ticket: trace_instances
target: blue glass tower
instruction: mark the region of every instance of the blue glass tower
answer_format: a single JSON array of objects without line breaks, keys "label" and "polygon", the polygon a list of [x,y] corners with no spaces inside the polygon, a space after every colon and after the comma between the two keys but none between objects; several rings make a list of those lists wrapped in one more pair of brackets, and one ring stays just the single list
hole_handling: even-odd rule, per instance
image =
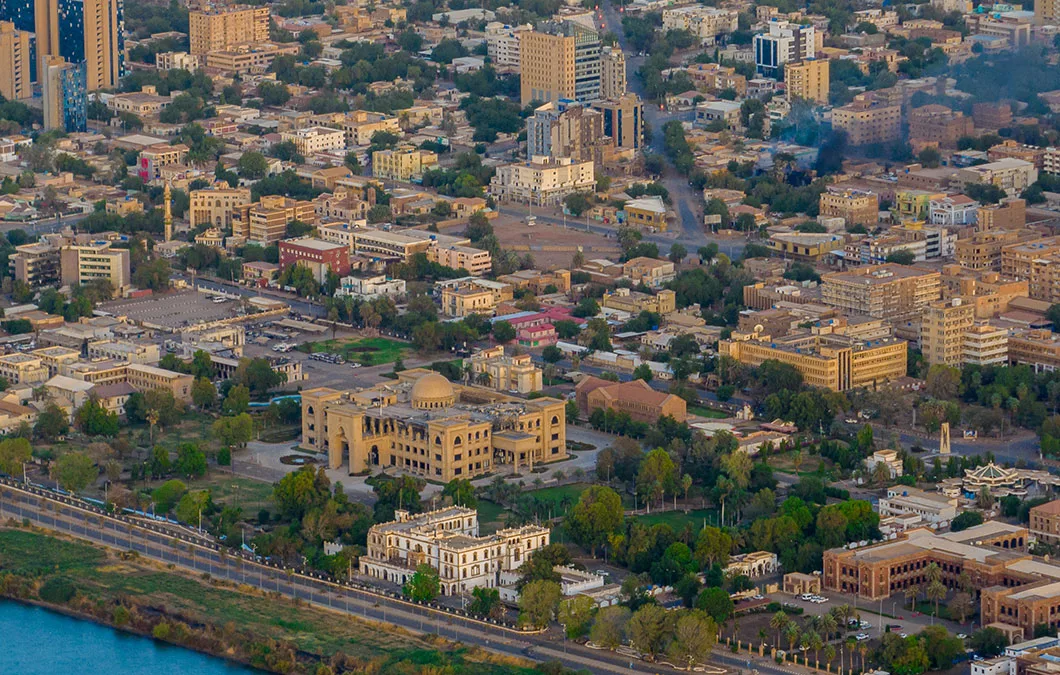
[{"label": "blue glass tower", "polygon": [[85,59],[84,0],[58,0],[58,6],[60,55],[71,63],[82,63]]},{"label": "blue glass tower", "polygon": [[62,97],[62,110],[63,124],[67,132],[87,132],[87,75],[85,62],[75,64],[70,64],[62,70],[60,77],[60,90]]},{"label": "blue glass tower", "polygon": [[14,23],[16,29],[22,31],[31,32],[35,32],[35,27],[34,0],[0,0],[0,21],[8,21]]}]

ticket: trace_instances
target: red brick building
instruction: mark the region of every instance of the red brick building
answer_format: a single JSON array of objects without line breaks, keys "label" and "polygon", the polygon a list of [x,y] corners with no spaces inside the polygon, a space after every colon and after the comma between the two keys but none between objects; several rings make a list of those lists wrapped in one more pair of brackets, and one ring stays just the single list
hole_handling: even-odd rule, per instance
[{"label": "red brick building", "polygon": [[350,268],[349,248],[342,244],[332,243],[310,238],[303,238],[282,241],[278,243],[279,253],[279,264],[282,269],[294,264],[301,264],[310,268],[318,282],[323,283],[329,270],[334,272],[341,277],[348,276]]}]

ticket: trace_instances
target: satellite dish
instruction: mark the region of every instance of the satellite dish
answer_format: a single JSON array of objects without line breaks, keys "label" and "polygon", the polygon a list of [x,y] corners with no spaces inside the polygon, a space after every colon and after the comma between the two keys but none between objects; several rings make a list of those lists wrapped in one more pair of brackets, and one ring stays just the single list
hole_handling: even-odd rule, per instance
[{"label": "satellite dish", "polygon": [[757,324],[754,328],[754,332],[759,334],[763,332],[765,327],[761,324]]}]

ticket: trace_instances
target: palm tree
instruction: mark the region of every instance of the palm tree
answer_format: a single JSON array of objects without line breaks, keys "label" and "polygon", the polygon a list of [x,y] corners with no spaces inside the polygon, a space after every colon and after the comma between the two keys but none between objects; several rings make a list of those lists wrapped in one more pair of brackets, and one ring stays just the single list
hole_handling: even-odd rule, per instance
[{"label": "palm tree", "polygon": [[692,487],[693,481],[692,477],[687,473],[683,475],[681,482],[681,486],[684,492],[685,500],[686,501],[685,508],[685,512],[688,513],[687,503],[689,490]]},{"label": "palm tree", "polygon": [[158,423],[160,415],[159,416],[159,411],[152,409],[147,411],[146,416],[147,420],[149,423],[149,435],[150,441],[153,445],[153,434],[155,427]]},{"label": "palm tree", "polygon": [[823,652],[824,659],[830,672],[831,663],[832,663],[836,657],[836,651],[835,647],[831,644],[825,644]]},{"label": "palm tree", "polygon": [[915,611],[915,601],[920,593],[920,587],[916,585],[911,585],[902,590],[905,598],[910,604],[910,610]]},{"label": "palm tree", "polygon": [[860,653],[861,657],[861,669],[863,674],[866,670],[865,662],[869,649],[869,645],[865,642],[859,643],[857,648]]},{"label": "palm tree", "polygon": [[935,616],[938,616],[939,602],[947,596],[947,587],[939,581],[933,581],[927,586],[926,594],[929,600],[933,600],[935,604]]},{"label": "palm tree", "polygon": [[793,621],[785,627],[785,633],[789,646],[789,652],[795,649],[795,645],[799,642],[800,632],[798,626]]},{"label": "palm tree", "polygon": [[819,660],[819,652],[824,643],[821,635],[816,632],[811,632],[809,635],[809,648],[814,650],[815,658],[815,667]]},{"label": "palm tree", "polygon": [[782,611],[778,611],[770,618],[769,626],[777,632],[777,637],[775,645],[775,648],[779,649],[779,643],[781,634],[790,622],[790,621],[786,613]]},{"label": "palm tree", "polygon": [[483,371],[476,376],[477,384],[484,386],[490,386],[491,380],[491,376],[489,372]]},{"label": "palm tree", "polygon": [[853,671],[854,663],[854,655],[857,649],[857,643],[854,638],[850,637],[845,641],[847,650],[851,657],[849,669]]},{"label": "palm tree", "polygon": [[[835,617],[830,614],[825,614],[821,619],[818,629],[823,633],[826,639],[830,639],[832,635],[838,631],[838,623]],[[844,619],[844,626],[846,622]]]},{"label": "palm tree", "polygon": [[791,458],[792,464],[797,476],[799,473],[799,469],[803,462],[803,456],[801,452],[797,450],[792,453]]},{"label": "palm tree", "polygon": [[942,570],[934,561],[925,568],[925,575],[929,583],[941,581]]}]

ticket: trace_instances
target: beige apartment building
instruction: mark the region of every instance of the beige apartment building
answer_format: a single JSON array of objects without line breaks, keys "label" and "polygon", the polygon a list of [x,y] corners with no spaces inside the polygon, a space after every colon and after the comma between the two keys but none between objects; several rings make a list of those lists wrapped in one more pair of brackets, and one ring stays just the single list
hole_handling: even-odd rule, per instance
[{"label": "beige apartment building", "polygon": [[112,248],[110,241],[99,241],[84,244],[63,246],[60,253],[62,283],[70,285],[87,284],[96,280],[104,280],[110,282],[116,295],[131,284],[130,253],[128,249]]},{"label": "beige apartment building", "polygon": [[965,365],[992,366],[1005,366],[1009,362],[1008,345],[1008,330],[1002,327],[991,325],[985,322],[979,322],[964,333],[961,362]]},{"label": "beige apartment building", "polygon": [[731,339],[719,341],[718,352],[747,365],[758,366],[767,360],[776,360],[793,366],[801,373],[806,384],[841,391],[863,387],[873,387],[906,375],[908,348],[906,340],[887,338],[866,342],[846,336],[831,334],[815,334],[803,331],[776,338],[743,333],[734,333]]},{"label": "beige apartment building", "polygon": [[428,260],[455,269],[463,269],[473,276],[481,276],[489,273],[492,269],[492,258],[490,252],[469,246],[457,245],[442,246],[438,245],[432,245],[427,251]]},{"label": "beige apartment building", "polygon": [[211,188],[190,191],[190,205],[188,213],[191,228],[195,229],[203,225],[209,225],[213,227],[222,229],[231,228],[233,223],[233,214],[251,203],[251,193],[249,188],[229,188],[227,183],[217,183]]},{"label": "beige apartment building", "polygon": [[399,118],[381,113],[359,110],[348,113],[342,124],[342,128],[346,135],[347,145],[365,146],[370,144],[372,135],[380,131],[402,134]]},{"label": "beige apartment building", "polygon": [[674,291],[667,289],[661,290],[654,294],[637,292],[627,288],[617,288],[610,292],[606,292],[600,302],[602,307],[625,312],[635,316],[641,312],[646,311],[662,315],[672,312],[676,309],[676,295]]},{"label": "beige apartment building", "polygon": [[574,193],[594,190],[596,182],[593,161],[574,162],[570,158],[538,158],[534,161],[507,165],[498,167],[489,187],[490,193],[496,198],[524,203],[540,205],[557,205],[567,196]]},{"label": "beige apartment building", "polygon": [[189,13],[189,31],[190,53],[195,54],[202,54],[232,46],[269,41],[270,7],[252,7],[244,5],[212,5]]},{"label": "beige apartment building", "polygon": [[31,42],[32,32],[15,30],[14,22],[0,21],[0,62],[6,65],[0,69],[0,95],[9,100],[18,100],[32,97],[32,86],[31,81],[34,68],[31,57]]},{"label": "beige apartment building", "polygon": [[121,73],[121,59],[124,55],[119,53],[120,34],[124,27],[121,0],[83,0],[83,13],[84,52],[87,80],[86,91],[90,92],[102,89],[112,89],[118,86]]},{"label": "beige apartment building", "polygon": [[194,378],[190,375],[176,372],[150,365],[134,363],[127,365],[127,382],[141,392],[157,389],[163,389],[171,391],[177,400],[187,402],[191,400],[191,389]]},{"label": "beige apartment building", "polygon": [[281,44],[262,42],[232,45],[206,53],[203,57],[206,68],[229,76],[253,74],[264,74],[278,56],[289,54],[297,54],[299,50],[298,43]]},{"label": "beige apartment building", "polygon": [[955,245],[955,259],[962,266],[969,269],[980,271],[1002,271],[1002,253],[1004,248],[1028,239],[1038,239],[1039,235],[1034,232],[1021,233],[1017,231],[1005,230],[987,230],[974,232],[970,237],[958,239]]},{"label": "beige apartment building", "polygon": [[1011,364],[1024,364],[1032,367],[1036,372],[1049,371],[1060,369],[1060,334],[1054,333],[1050,330],[1030,330],[1009,335],[1008,340],[1008,359]]},{"label": "beige apartment building", "polygon": [[788,100],[803,99],[827,105],[830,90],[829,79],[829,62],[827,58],[788,62],[784,64],[786,90]]},{"label": "beige apartment building", "polygon": [[50,377],[48,367],[44,365],[40,357],[18,352],[0,356],[0,376],[12,385],[34,385],[44,382]]},{"label": "beige apartment building", "polygon": [[396,584],[404,584],[423,563],[438,571],[440,594],[450,596],[466,593],[478,587],[493,588],[500,586],[500,574],[516,571],[536,550],[549,545],[551,532],[546,528],[534,524],[502,529],[490,535],[479,535],[477,511],[456,505],[414,516],[404,509],[396,511],[394,521],[374,525],[369,529],[366,554],[359,559],[362,574]]},{"label": "beige apartment building", "polygon": [[9,267],[15,279],[23,282],[34,288],[60,281],[61,264],[59,247],[47,241],[40,241],[17,246],[14,253],[9,257]]},{"label": "beige apartment building", "polygon": [[278,195],[262,196],[259,202],[241,207],[233,213],[233,234],[245,237],[250,241],[267,245],[277,242],[286,237],[286,228],[289,223],[296,220],[308,224],[314,224],[318,221],[313,202],[296,200]]},{"label": "beige apartment building", "polygon": [[372,175],[377,178],[405,182],[421,178],[425,171],[436,166],[438,161],[438,155],[431,151],[418,149],[412,146],[403,146],[398,148],[372,152]]},{"label": "beige apartment building", "polygon": [[822,277],[821,298],[824,304],[842,309],[849,314],[861,314],[894,321],[913,316],[919,318],[920,313],[941,296],[940,272],[922,268],[892,264],[858,267],[847,271],[829,273]]},{"label": "beige apartment building", "polygon": [[1032,507],[1029,512],[1029,528],[1030,534],[1040,541],[1050,544],[1060,543],[1060,500],[1054,500],[1047,503]]},{"label": "beige apartment building", "polygon": [[468,278],[448,281],[441,284],[441,308],[444,315],[460,318],[475,314],[486,316],[494,316],[497,305],[513,298],[513,289],[509,284],[470,277]]},{"label": "beige apartment building", "polygon": [[316,153],[332,150],[343,150],[346,146],[345,133],[341,130],[324,127],[315,126],[281,133],[282,141],[293,143],[298,153],[304,157],[308,157]]},{"label": "beige apartment building", "polygon": [[52,377],[62,372],[65,367],[79,361],[81,357],[81,351],[57,345],[41,348],[32,351],[32,355],[40,359],[42,364],[48,369],[48,377]]},{"label": "beige apartment building", "polygon": [[921,344],[923,356],[928,363],[959,367],[962,363],[965,333],[975,325],[975,312],[973,304],[964,302],[962,298],[956,297],[951,299],[932,302],[923,311],[921,329]]},{"label": "beige apartment building", "polygon": [[957,175],[957,181],[962,187],[971,184],[989,184],[994,185],[1014,196],[1037,181],[1038,171],[1033,163],[1015,158],[1003,158],[996,161],[980,165],[961,168]]},{"label": "beige apartment building", "polygon": [[624,54],[618,46],[604,46],[601,51],[601,66],[600,99],[616,99],[624,95],[627,90],[626,59]]},{"label": "beige apartment building", "polygon": [[1029,297],[1051,303],[1060,302],[1060,237],[1054,237],[1005,246],[1002,251],[1002,274],[1018,279],[1027,279]]},{"label": "beige apartment building", "polygon": [[872,227],[877,225],[879,217],[879,206],[878,197],[875,193],[857,190],[834,190],[830,189],[819,196],[819,212],[822,216],[843,218],[847,225],[861,225]]},{"label": "beige apartment building", "polygon": [[901,106],[876,99],[872,93],[858,95],[852,103],[833,109],[833,127],[847,132],[849,145],[859,146],[877,143],[885,143],[897,140],[901,137]]},{"label": "beige apartment building", "polygon": [[533,364],[530,354],[506,355],[504,345],[498,345],[492,348],[481,350],[468,358],[472,368],[472,376],[476,383],[496,390],[522,394],[541,391],[543,384],[542,369]]}]

